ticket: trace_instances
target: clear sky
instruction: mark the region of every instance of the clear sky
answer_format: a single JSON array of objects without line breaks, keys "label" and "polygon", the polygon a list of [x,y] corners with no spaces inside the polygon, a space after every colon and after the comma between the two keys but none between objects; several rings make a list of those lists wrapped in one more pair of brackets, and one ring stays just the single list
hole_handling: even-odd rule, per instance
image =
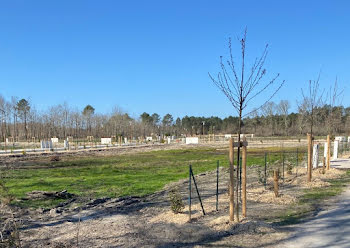
[{"label": "clear sky", "polygon": [[[289,99],[295,109],[297,99],[300,95],[300,88],[305,87],[309,79],[314,79],[321,69],[321,86],[327,88],[338,77],[340,86],[345,88],[344,105],[350,105],[350,100],[346,97],[349,93],[350,72],[349,68],[350,50],[350,27],[349,1],[212,1],[151,1],[91,1],[87,0],[81,1],[26,1],[9,0],[0,2],[0,93],[8,99],[12,96],[27,98],[39,109],[45,109],[49,106],[66,102],[81,109],[88,104],[94,106],[97,112],[108,113],[116,104],[135,116],[145,111],[151,113],[156,112],[162,115],[170,113],[176,116],[192,115],[207,116],[213,115],[222,117],[235,114],[230,104],[208,78],[208,72],[219,72],[219,55],[227,55],[227,42],[229,37],[236,39],[248,27],[247,51],[249,60],[260,54],[267,42],[270,48],[266,66],[268,80],[279,72],[286,83],[274,100]],[[239,45],[236,41],[234,45],[235,56],[239,56]],[[264,99],[258,98],[251,107],[257,107]]]}]

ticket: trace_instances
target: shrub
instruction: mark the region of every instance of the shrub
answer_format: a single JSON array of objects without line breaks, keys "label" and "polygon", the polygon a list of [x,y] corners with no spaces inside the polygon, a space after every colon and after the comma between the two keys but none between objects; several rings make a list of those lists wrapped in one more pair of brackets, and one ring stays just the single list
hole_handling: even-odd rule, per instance
[{"label": "shrub", "polygon": [[259,167],[257,168],[258,178],[259,183],[264,184],[265,182],[265,175],[263,170]]},{"label": "shrub", "polygon": [[182,202],[182,197],[180,193],[178,188],[177,187],[172,189],[169,192],[169,198],[171,209],[173,212],[173,213],[177,214],[181,212],[184,208],[185,207],[183,201]]}]

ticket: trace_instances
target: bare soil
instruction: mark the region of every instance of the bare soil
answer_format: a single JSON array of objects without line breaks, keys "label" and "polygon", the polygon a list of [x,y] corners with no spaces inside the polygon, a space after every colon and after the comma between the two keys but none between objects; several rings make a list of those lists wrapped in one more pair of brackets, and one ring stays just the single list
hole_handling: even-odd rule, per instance
[{"label": "bare soil", "polygon": [[[219,207],[216,211],[216,171],[196,175],[196,179],[203,202],[205,212],[204,216],[194,188],[192,190],[192,218],[189,222],[187,201],[188,193],[188,180],[183,180],[168,185],[161,191],[145,197],[127,197],[115,199],[97,199],[82,203],[78,199],[65,206],[59,206],[50,210],[27,210],[19,209],[15,210],[16,217],[21,220],[20,239],[23,247],[178,247],[182,246],[197,247],[218,247],[222,246],[237,247],[250,247],[273,246],[288,236],[288,232],[282,230],[277,226],[269,223],[277,220],[296,200],[302,193],[303,189],[310,187],[327,187],[321,182],[325,179],[338,177],[345,172],[333,168],[325,174],[315,170],[312,183],[306,183],[306,170],[299,167],[297,177],[295,171],[290,175],[285,174],[284,183],[280,182],[280,196],[276,198],[273,192],[272,179],[268,179],[266,187],[259,182],[257,170],[255,166],[248,168],[247,207],[248,217],[238,222],[230,223],[228,219],[229,206],[228,201],[228,170],[220,167],[219,174]],[[181,193],[186,207],[182,213],[176,214],[171,212],[168,197],[168,191],[174,187],[178,187]]]},{"label": "bare soil", "polygon": [[[67,199],[66,204],[61,204],[52,209],[9,209],[5,206],[0,207],[2,216],[1,221],[9,222],[11,218],[16,220],[20,228],[19,233],[22,247],[178,247],[182,246],[197,247],[273,247],[288,236],[288,230],[284,230],[273,223],[303,194],[303,190],[309,188],[320,188],[329,186],[326,180],[340,177],[345,171],[332,169],[323,174],[322,169],[314,170],[312,183],[306,182],[306,169],[302,167],[295,168],[290,175],[285,172],[284,181],[280,180],[279,198],[274,195],[272,178],[268,178],[266,186],[261,183],[261,179],[256,166],[248,167],[247,206],[248,217],[238,222],[230,223],[228,217],[229,210],[228,197],[228,180],[229,176],[227,168],[219,168],[219,205],[216,211],[216,171],[196,175],[196,179],[203,202],[205,213],[203,215],[194,186],[192,190],[192,218],[189,222],[187,201],[188,195],[188,179],[167,185],[164,189],[146,197],[132,197],[93,199],[88,202],[84,199],[74,198]],[[177,145],[149,145],[144,146],[103,149],[94,149],[76,152],[32,154],[0,157],[0,166],[23,166],[34,165],[39,161],[45,161],[53,155],[63,159],[73,156],[106,156],[122,154],[130,154],[139,152],[170,149],[186,149],[199,146]],[[182,213],[177,214],[171,213],[168,193],[174,186],[179,188],[184,202],[186,206]],[[43,192],[34,192],[31,196],[46,195],[53,195]],[[227,149],[226,145],[213,145]]]}]

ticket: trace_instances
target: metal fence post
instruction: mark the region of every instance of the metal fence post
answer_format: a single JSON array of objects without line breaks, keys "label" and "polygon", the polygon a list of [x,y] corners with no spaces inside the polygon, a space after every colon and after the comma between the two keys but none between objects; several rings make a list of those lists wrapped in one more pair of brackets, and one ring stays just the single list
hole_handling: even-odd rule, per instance
[{"label": "metal fence post", "polygon": [[298,148],[297,147],[296,154],[296,175],[297,177],[298,165],[298,156],[299,156],[298,152]]},{"label": "metal fence post", "polygon": [[218,193],[219,183],[219,159],[217,162],[217,176],[216,191],[216,211],[218,211],[218,197],[219,191]]},{"label": "metal fence post", "polygon": [[205,214],[205,213],[201,198],[197,185],[193,172],[191,166],[190,168],[190,172],[192,175],[192,177],[196,190],[200,203],[202,210],[204,216]]},{"label": "metal fence post", "polygon": [[283,182],[284,184],[284,180],[285,174],[284,174],[285,160],[285,154],[283,150],[282,157],[282,172]]},{"label": "metal fence post", "polygon": [[264,185],[266,189],[267,177],[267,152],[265,152],[265,158],[264,173],[265,177],[264,181]]}]

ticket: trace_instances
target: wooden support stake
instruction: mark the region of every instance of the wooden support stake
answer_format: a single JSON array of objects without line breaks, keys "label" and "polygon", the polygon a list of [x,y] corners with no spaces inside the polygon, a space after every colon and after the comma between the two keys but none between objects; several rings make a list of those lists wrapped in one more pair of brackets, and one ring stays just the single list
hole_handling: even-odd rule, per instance
[{"label": "wooden support stake", "polygon": [[191,222],[191,206],[192,198],[191,191],[192,193],[191,182],[191,165],[189,165],[189,196],[188,200],[189,204],[189,222]]},{"label": "wooden support stake", "polygon": [[331,148],[331,144],[330,135],[327,135],[327,170],[331,169],[330,168],[330,164]]},{"label": "wooden support stake", "polygon": [[229,191],[229,195],[230,207],[229,205],[230,213],[230,221],[234,221],[234,142],[233,138],[230,138],[229,143],[229,154],[230,170],[230,174]]},{"label": "wooden support stake", "polygon": [[322,173],[324,174],[325,173],[326,163],[326,159],[327,158],[323,157],[323,164]]},{"label": "wooden support stake", "polygon": [[308,144],[308,159],[307,170],[308,182],[311,182],[312,174],[312,139],[311,134],[307,134]]},{"label": "wooden support stake", "polygon": [[274,189],[275,197],[278,197],[279,195],[279,191],[278,193],[279,189],[279,185],[278,183],[279,175],[279,170],[274,170]]},{"label": "wooden support stake", "polygon": [[[247,151],[247,147],[245,146],[243,146],[242,151],[242,215],[244,219],[246,216],[246,167]],[[244,136],[243,138],[244,142],[246,138]]]},{"label": "wooden support stake", "polygon": [[216,190],[216,211],[218,211],[218,206],[219,198],[218,200],[219,192],[219,159],[217,162],[217,175]]}]

